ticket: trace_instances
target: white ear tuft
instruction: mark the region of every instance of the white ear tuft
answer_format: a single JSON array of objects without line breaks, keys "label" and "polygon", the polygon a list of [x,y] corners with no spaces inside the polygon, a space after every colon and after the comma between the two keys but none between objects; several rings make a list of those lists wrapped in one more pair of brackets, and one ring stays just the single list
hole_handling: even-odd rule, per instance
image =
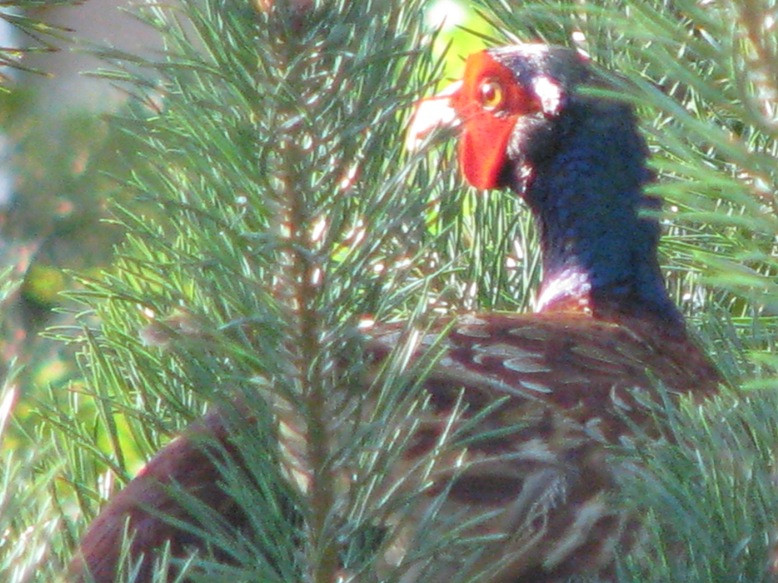
[{"label": "white ear tuft", "polygon": [[540,101],[543,113],[548,117],[556,116],[560,113],[564,105],[564,91],[557,81],[547,76],[543,75],[537,77],[533,82],[533,90],[536,96]]}]

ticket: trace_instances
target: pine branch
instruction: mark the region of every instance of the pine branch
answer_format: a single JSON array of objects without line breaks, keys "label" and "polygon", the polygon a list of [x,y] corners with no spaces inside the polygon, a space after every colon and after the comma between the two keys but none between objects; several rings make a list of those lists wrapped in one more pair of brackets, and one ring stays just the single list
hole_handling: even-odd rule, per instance
[{"label": "pine branch", "polygon": [[[334,581],[343,563],[341,546],[374,517],[349,518],[352,496],[340,484],[359,447],[352,438],[362,406],[365,367],[357,327],[365,312],[382,319],[408,305],[407,290],[426,285],[428,274],[384,268],[409,251],[409,226],[417,225],[428,184],[413,175],[429,176],[419,159],[403,160],[400,120],[435,67],[427,56],[417,72],[418,4],[332,3],[304,14],[277,5],[269,11],[190,0],[179,12],[154,4],[142,16],[166,38],[167,50],[159,62],[113,52],[103,52],[121,71],[107,76],[134,82],[131,91],[141,96],[133,115],[116,121],[135,137],[143,159],[128,185],[145,200],[146,215],[124,208],[116,218],[130,233],[113,269],[100,279],[83,279],[86,291],[74,295],[102,324],[96,329],[88,317],[84,361],[90,377],[84,396],[94,400],[100,432],[87,434],[80,426],[68,432],[47,413],[53,436],[82,474],[71,480],[88,508],[99,496],[87,487],[103,463],[122,481],[132,474],[128,449],[147,457],[180,424],[200,414],[205,403],[213,403],[221,429],[186,433],[186,448],[203,438],[222,485],[252,528],[245,554],[241,531],[213,527],[215,519],[191,492],[172,487],[171,494],[186,513],[169,519],[207,541],[217,562],[204,555],[188,565],[188,575],[226,573],[221,559],[229,556],[233,573],[262,573],[262,579]],[[281,466],[272,436],[290,426],[302,436],[294,465]],[[265,500],[267,513],[255,522],[257,500]],[[401,293],[388,286],[392,280],[408,282]],[[398,390],[401,382],[395,377],[383,390]],[[100,464],[93,454],[111,443]],[[269,411],[278,410],[280,428]]]},{"label": "pine branch", "polygon": [[[21,61],[25,55],[33,53],[44,53],[58,50],[55,41],[66,41],[69,37],[69,31],[61,27],[50,25],[40,18],[27,16],[20,11],[33,11],[37,9],[76,5],[84,0],[55,0],[51,1],[37,0],[8,0],[0,3],[0,19],[9,24],[15,31],[19,32],[26,42],[33,41],[30,46],[12,46],[0,47],[0,66],[37,74],[45,74],[40,70],[25,66]],[[0,72],[0,82],[4,83],[8,80],[8,76]]]}]

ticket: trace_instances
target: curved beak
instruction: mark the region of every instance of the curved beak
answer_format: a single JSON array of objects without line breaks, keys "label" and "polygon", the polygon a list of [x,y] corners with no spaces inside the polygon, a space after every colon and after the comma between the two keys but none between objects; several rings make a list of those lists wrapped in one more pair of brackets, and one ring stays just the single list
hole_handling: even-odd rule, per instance
[{"label": "curved beak", "polygon": [[406,148],[412,152],[418,151],[422,145],[433,132],[438,129],[455,128],[459,127],[460,121],[453,104],[455,98],[462,85],[462,80],[453,83],[437,94],[418,102],[409,124],[405,142]]}]

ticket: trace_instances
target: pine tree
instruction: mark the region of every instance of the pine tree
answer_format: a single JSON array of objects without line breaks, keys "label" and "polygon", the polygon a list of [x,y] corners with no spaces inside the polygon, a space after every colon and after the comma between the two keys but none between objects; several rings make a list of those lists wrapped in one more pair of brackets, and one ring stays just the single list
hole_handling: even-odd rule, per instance
[{"label": "pine tree", "polygon": [[[253,1],[182,0],[178,9],[150,2],[139,15],[165,39],[166,52],[152,60],[105,50],[112,81],[126,84],[137,97],[129,111],[112,121],[132,138],[139,160],[127,185],[140,201],[116,207],[114,216],[127,235],[110,268],[72,294],[80,327],[72,333],[84,379],[41,405],[35,436],[42,450],[4,470],[4,495],[15,480],[30,485],[24,496],[0,495],[0,570],[10,580],[53,579],[102,501],[132,478],[139,465],[211,406],[236,414],[228,416],[240,463],[224,463],[223,481],[250,518],[250,528],[239,533],[183,491],[177,494],[193,515],[191,529],[211,542],[212,556],[195,556],[183,569],[193,580],[334,581],[339,570],[358,581],[369,580],[391,539],[381,529],[411,495],[378,492],[375,486],[403,444],[401,430],[419,404],[402,380],[407,351],[401,342],[390,364],[376,373],[370,389],[379,404],[366,419],[360,329],[366,319],[408,321],[421,328],[441,314],[472,309],[527,309],[538,273],[534,234],[519,203],[509,193],[485,198],[463,190],[442,145],[412,156],[402,150],[402,133],[412,104],[441,75],[420,22],[422,1]],[[494,43],[535,40],[577,45],[613,73],[621,97],[636,102],[651,142],[670,235],[664,247],[669,285],[737,391],[703,407],[664,407],[657,411],[671,442],[615,452],[639,463],[634,476],[625,476],[624,498],[644,511],[650,526],[645,554],[624,559],[619,576],[625,581],[772,580],[778,504],[774,475],[776,433],[775,360],[775,250],[778,156],[775,97],[778,92],[776,5],[766,0],[701,6],[692,0],[516,3],[505,0],[480,0],[477,5],[494,29]],[[388,580],[442,548],[457,544],[464,554],[478,541],[461,542],[456,522],[426,515],[428,525],[399,569],[384,568]],[[280,462],[274,417],[281,409],[309,436],[293,481]],[[172,565],[162,556],[160,576]]]},{"label": "pine tree", "polygon": [[[364,314],[383,320],[423,302],[408,289],[422,290],[429,277],[416,269],[427,255],[423,219],[426,206],[446,184],[429,190],[429,163],[402,152],[402,122],[436,66],[415,47],[421,34],[418,3],[324,3],[315,9],[293,3],[275,5],[185,1],[183,23],[175,10],[149,5],[141,17],[162,33],[168,45],[163,59],[154,62],[115,53],[118,81],[128,81],[139,94],[135,112],[118,122],[136,137],[143,160],[130,182],[150,210],[141,216],[131,208],[117,208],[117,218],[129,234],[110,272],[97,281],[84,280],[85,291],[76,295],[88,311],[83,320],[85,390],[57,409],[75,408],[77,421],[49,418],[57,448],[75,471],[67,479],[88,516],[94,516],[97,495],[92,486],[105,467],[123,483],[131,477],[133,457],[147,458],[211,403],[229,410],[236,399],[242,404],[234,419],[234,441],[240,445],[240,463],[224,469],[224,480],[257,530],[248,539],[182,492],[182,502],[195,517],[191,528],[211,543],[214,554],[236,563],[230,567],[203,556],[187,570],[205,579],[333,581],[346,553],[346,568],[360,571],[365,559],[352,542],[366,536],[389,502],[374,508],[365,503],[384,456],[362,469],[358,488],[341,493],[338,483],[371,438],[377,451],[394,451],[383,443],[399,439],[384,418],[375,418],[367,428],[355,422],[362,408],[364,368],[357,331]],[[309,436],[300,454],[301,468],[290,471],[301,483],[287,485],[277,459],[271,410],[287,413]],[[375,383],[397,402],[398,380],[380,374]],[[375,415],[395,418],[399,411],[385,407]],[[93,408],[101,430],[94,431],[87,408]],[[100,325],[91,326],[92,308]],[[108,454],[94,456],[108,444]]]}]

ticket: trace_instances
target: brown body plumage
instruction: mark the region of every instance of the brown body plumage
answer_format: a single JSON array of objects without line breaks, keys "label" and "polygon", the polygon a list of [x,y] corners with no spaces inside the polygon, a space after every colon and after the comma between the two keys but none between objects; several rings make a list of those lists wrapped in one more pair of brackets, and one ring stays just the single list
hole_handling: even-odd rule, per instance
[{"label": "brown body plumage", "polygon": [[[454,435],[437,455],[424,496],[432,502],[444,488],[448,493],[439,514],[477,520],[487,514],[492,517],[466,532],[471,536],[497,536],[493,543],[483,543],[481,557],[464,575],[454,556],[438,562],[430,573],[403,581],[465,581],[483,571],[483,581],[506,583],[556,581],[577,573],[608,574],[617,548],[627,549],[639,537],[638,526],[626,512],[613,505],[612,495],[618,475],[626,469],[609,456],[608,447],[634,436],[635,426],[648,435],[657,435],[647,403],[657,402],[658,388],[671,398],[690,393],[702,397],[713,393],[720,378],[708,359],[685,337],[667,336],[656,322],[624,319],[617,323],[578,314],[562,312],[526,315],[496,314],[468,315],[455,322],[442,345],[433,330],[420,339],[419,355],[435,344],[443,355],[422,386],[430,398],[426,413],[418,417],[405,455],[393,474],[393,480],[405,479],[418,469],[418,460],[441,449],[444,431]],[[376,357],[386,356],[396,344],[399,330],[376,330],[372,346]],[[464,405],[464,410],[451,428],[453,410]],[[412,539],[414,524],[406,524],[408,540]],[[468,423],[473,417],[479,417],[475,426]]]}]

